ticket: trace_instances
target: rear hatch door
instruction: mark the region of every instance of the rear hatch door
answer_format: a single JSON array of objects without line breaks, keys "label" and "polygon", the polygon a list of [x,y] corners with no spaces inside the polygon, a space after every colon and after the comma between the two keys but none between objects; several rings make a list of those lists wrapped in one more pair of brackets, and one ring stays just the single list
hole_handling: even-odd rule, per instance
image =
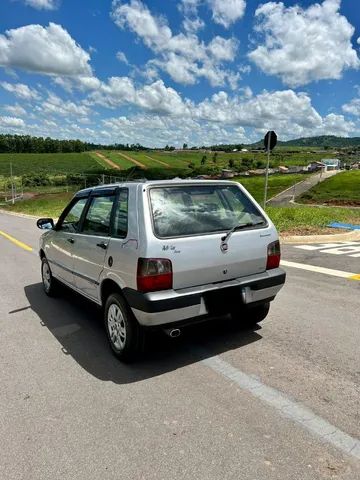
[{"label": "rear hatch door", "polygon": [[[173,266],[173,289],[179,289],[229,280],[266,271],[267,253],[267,246],[274,230],[252,199],[235,184],[229,183],[189,184],[150,188],[150,207],[152,211],[154,234],[160,242],[161,257],[171,259]],[[229,231],[240,224],[240,229],[231,233],[224,243],[224,239]]]}]

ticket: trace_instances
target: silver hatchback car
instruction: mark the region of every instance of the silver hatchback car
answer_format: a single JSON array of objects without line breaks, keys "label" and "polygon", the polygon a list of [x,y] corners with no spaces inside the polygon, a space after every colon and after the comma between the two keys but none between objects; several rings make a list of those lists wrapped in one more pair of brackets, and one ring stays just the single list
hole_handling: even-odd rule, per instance
[{"label": "silver hatchback car", "polygon": [[267,215],[245,189],[237,183],[228,181],[166,181],[130,182],[90,188],[78,192],[66,208],[55,225],[51,218],[38,219],[37,227],[48,230],[40,238],[41,271],[45,293],[51,296],[57,292],[59,281],[103,308],[105,325],[111,348],[117,357],[124,360],[134,358],[142,346],[145,327],[161,327],[171,336],[177,336],[184,325],[231,313],[239,322],[254,324],[264,319],[268,313],[270,303],[285,283],[285,273],[280,267],[280,246],[277,231]]}]

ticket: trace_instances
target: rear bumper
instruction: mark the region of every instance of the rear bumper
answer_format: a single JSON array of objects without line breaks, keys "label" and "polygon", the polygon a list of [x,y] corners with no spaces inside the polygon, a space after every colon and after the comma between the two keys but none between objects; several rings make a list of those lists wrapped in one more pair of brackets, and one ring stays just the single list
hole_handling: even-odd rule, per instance
[{"label": "rear bumper", "polygon": [[[123,292],[127,301],[139,323],[144,326],[154,326],[165,325],[211,314],[208,307],[210,299],[232,290],[232,295],[236,294],[236,302],[240,305],[249,305],[273,300],[284,284],[286,275],[280,267],[263,273],[219,283],[193,287],[185,289],[156,292],[144,294],[126,287]],[[227,307],[226,302],[220,303],[219,313],[227,313]]]}]

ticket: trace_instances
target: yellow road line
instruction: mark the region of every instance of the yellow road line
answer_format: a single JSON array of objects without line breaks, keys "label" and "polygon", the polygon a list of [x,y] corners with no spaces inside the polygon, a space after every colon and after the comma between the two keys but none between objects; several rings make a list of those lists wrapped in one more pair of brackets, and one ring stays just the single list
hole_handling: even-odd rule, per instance
[{"label": "yellow road line", "polygon": [[348,278],[351,280],[356,280],[360,281],[360,274],[356,275],[354,275]]},{"label": "yellow road line", "polygon": [[360,280],[360,274],[356,274],[349,272],[342,271],[333,269],[300,263],[281,260],[281,266],[296,268],[304,270],[328,275],[343,278],[350,280]]},{"label": "yellow road line", "polygon": [[27,251],[33,251],[33,248],[26,244],[18,240],[4,232],[0,230],[0,235],[7,239],[19,247]]}]

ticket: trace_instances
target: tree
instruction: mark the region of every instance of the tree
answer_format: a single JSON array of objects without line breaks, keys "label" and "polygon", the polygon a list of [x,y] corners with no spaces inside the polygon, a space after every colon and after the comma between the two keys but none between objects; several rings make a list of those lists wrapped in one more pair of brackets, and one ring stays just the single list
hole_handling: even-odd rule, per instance
[{"label": "tree", "polygon": [[213,156],[213,163],[216,164],[217,163],[217,159],[218,155],[216,151]]},{"label": "tree", "polygon": [[230,158],[228,162],[229,167],[230,169],[234,168],[235,164],[234,159]]},{"label": "tree", "polygon": [[183,146],[183,150],[186,150],[188,148],[188,144],[184,143]]},{"label": "tree", "polygon": [[206,162],[207,158],[206,155],[203,155],[202,159],[201,160],[201,165],[204,166]]}]

